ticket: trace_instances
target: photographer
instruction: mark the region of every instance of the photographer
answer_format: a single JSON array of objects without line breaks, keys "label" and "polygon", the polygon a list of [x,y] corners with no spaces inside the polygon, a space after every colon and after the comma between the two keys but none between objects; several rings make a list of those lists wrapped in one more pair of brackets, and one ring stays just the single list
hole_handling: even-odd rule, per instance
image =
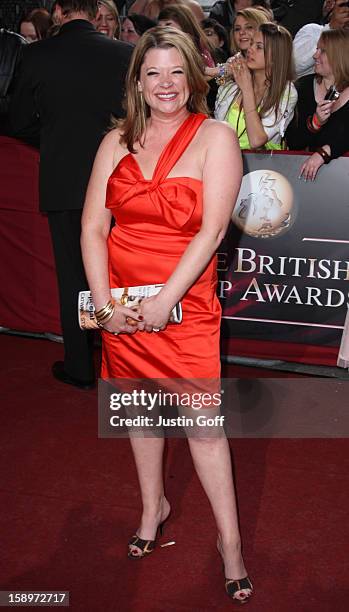
[{"label": "photographer", "polygon": [[342,155],[349,149],[349,30],[327,30],[321,35],[314,55],[315,65],[315,77],[311,75],[304,77],[297,82],[298,96],[298,116],[289,127],[286,135],[287,143],[291,149],[302,150],[306,148],[314,152],[301,167],[300,176],[305,180],[315,180],[318,171],[321,166]]}]

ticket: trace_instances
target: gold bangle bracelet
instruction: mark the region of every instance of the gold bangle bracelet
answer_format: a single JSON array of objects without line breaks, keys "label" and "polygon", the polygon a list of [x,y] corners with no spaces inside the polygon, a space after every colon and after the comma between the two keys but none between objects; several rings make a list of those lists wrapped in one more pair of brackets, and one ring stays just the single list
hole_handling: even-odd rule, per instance
[{"label": "gold bangle bracelet", "polygon": [[115,310],[115,306],[113,306],[112,310],[106,315],[101,319],[99,318],[98,320],[96,317],[96,320],[98,327],[103,328],[106,323],[111,319],[113,315]]},{"label": "gold bangle bracelet", "polygon": [[110,313],[114,311],[114,305],[110,306],[107,311],[106,309],[101,316],[101,314],[99,314],[95,317],[100,321],[104,321],[103,320],[110,315]]},{"label": "gold bangle bracelet", "polygon": [[256,112],[255,111],[257,112],[257,108],[254,108],[247,111],[244,111],[244,115],[246,115],[252,112]]},{"label": "gold bangle bracelet", "polygon": [[104,321],[98,320],[96,318],[96,322],[99,328],[104,328],[104,326],[112,317],[114,313],[115,308],[114,308],[107,317],[102,320]]},{"label": "gold bangle bracelet", "polygon": [[103,324],[110,320],[110,319],[113,315],[115,310],[115,301],[112,299],[107,302],[107,303],[103,308],[95,312],[95,316],[97,323],[99,326],[103,326]]},{"label": "gold bangle bracelet", "polygon": [[103,324],[110,320],[114,313],[115,309],[115,307],[113,307],[110,311],[101,318],[102,317],[98,317],[97,322]]},{"label": "gold bangle bracelet", "polygon": [[98,316],[103,316],[104,312],[106,312],[110,310],[110,309],[114,304],[114,300],[111,298],[105,305],[104,307],[95,312],[95,316],[100,317]]}]

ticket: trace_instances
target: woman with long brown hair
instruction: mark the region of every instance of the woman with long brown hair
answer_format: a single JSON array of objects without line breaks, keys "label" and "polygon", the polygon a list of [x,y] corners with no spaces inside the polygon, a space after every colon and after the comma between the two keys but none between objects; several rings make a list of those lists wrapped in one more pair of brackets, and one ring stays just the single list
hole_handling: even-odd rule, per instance
[{"label": "woman with long brown hair", "polygon": [[296,117],[287,131],[287,141],[290,148],[301,150],[308,149],[314,152],[301,167],[300,176],[307,180],[315,180],[317,173],[321,166],[342,155],[349,150],[349,30],[342,29],[331,29],[323,32],[320,38],[314,55],[315,65],[315,74],[302,77],[297,83],[297,87],[299,95]]},{"label": "woman with long brown hair", "polygon": [[241,55],[234,57],[231,65],[234,81],[220,87],[216,98],[215,119],[225,120],[233,126],[238,137],[241,149],[257,149],[263,147],[267,149],[280,149],[284,147],[283,140],[286,128],[292,119],[297,100],[297,93],[293,83],[292,40],[288,31],[284,28],[273,23],[264,23],[255,34],[245,58]]},{"label": "woman with long brown hair", "polygon": [[[127,118],[105,137],[97,154],[87,193],[82,222],[82,248],[85,267],[102,332],[103,349],[101,377],[112,380],[117,387],[126,379],[152,379],[155,384],[176,384],[185,389],[190,383],[205,387],[208,381],[220,381],[219,335],[221,311],[216,293],[217,277],[215,253],[227,229],[240,186],[242,174],[241,156],[234,133],[228,125],[208,119],[206,101],[207,85],[202,68],[202,61],[190,37],[178,30],[158,27],[146,32],[137,43],[131,62],[126,83]],[[224,562],[226,591],[234,601],[241,603],[249,600],[253,589],[243,562],[229,446],[223,429],[211,437],[206,428],[198,435],[188,435],[188,441],[196,471],[211,504],[218,531],[217,546]],[[154,552],[159,528],[170,514],[170,504],[164,492],[163,466],[164,434],[159,427],[154,433],[141,431],[130,436],[139,479],[143,508],[140,525],[129,543],[129,558],[139,560]],[[143,299],[137,313],[112,299],[110,288],[148,285],[152,283],[163,285],[157,295]],[[179,325],[170,324],[171,311],[180,299],[182,303],[183,319]],[[193,410],[200,416],[215,414],[215,407]],[[112,214],[117,221],[110,233]],[[203,526],[205,541],[209,541]]]},{"label": "woman with long brown hair", "polygon": [[[261,7],[248,8],[237,11],[230,33],[230,55],[233,56],[239,53],[245,57],[248,49],[250,48],[253,37],[261,25],[270,21],[270,11]],[[216,79],[217,84],[222,85],[232,80],[233,74],[231,65],[232,57],[229,57],[225,63],[218,63],[216,67],[212,68],[206,68],[205,72],[208,77]]]},{"label": "woman with long brown hair", "polygon": [[216,66],[213,58],[214,52],[214,48],[195,17],[189,8],[184,5],[170,4],[160,11],[158,18],[158,24],[161,26],[174,27],[179,29],[189,35],[192,39],[197,49],[199,50],[204,61],[205,66],[212,67]]},{"label": "woman with long brown hair", "polygon": [[25,38],[28,43],[36,42],[46,38],[52,25],[52,21],[51,16],[47,10],[43,8],[38,8],[33,10],[26,16],[21,19],[19,26],[19,33]]}]

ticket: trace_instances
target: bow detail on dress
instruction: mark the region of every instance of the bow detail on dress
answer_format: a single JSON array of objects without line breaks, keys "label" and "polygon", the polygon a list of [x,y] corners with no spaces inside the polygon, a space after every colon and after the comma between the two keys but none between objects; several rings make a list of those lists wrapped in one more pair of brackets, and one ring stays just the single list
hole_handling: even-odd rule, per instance
[{"label": "bow detail on dress", "polygon": [[148,180],[138,177],[130,163],[120,163],[118,169],[117,176],[113,175],[110,177],[107,188],[107,196],[108,208],[117,209],[129,201],[139,197],[148,197],[155,208],[157,213],[160,217],[161,221],[174,228],[181,228],[185,226],[190,219],[194,211],[197,201],[197,193],[186,184],[178,182],[182,179],[166,179],[160,182]]},{"label": "bow detail on dress", "polygon": [[168,178],[169,173],[190,143],[202,123],[207,119],[205,114],[189,114],[175,134],[165,147],[160,155],[151,180],[146,180],[137,161],[131,153],[124,156],[114,170],[108,181],[107,189],[106,206],[111,209],[117,209],[130,201],[134,202],[139,198],[145,197],[155,208],[155,212],[161,222],[171,227],[179,229],[185,226],[190,219],[198,202],[198,196],[201,200],[201,193],[189,187],[188,182],[196,179],[182,177]]}]

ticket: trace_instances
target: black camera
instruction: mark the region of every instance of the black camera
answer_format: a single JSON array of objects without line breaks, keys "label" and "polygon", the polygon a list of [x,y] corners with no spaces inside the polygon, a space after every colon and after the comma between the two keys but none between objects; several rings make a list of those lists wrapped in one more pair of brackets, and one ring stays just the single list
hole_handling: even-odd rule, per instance
[{"label": "black camera", "polygon": [[331,86],[327,92],[325,98],[323,99],[329,101],[333,101],[337,100],[340,96],[340,93],[336,90],[335,85]]}]

